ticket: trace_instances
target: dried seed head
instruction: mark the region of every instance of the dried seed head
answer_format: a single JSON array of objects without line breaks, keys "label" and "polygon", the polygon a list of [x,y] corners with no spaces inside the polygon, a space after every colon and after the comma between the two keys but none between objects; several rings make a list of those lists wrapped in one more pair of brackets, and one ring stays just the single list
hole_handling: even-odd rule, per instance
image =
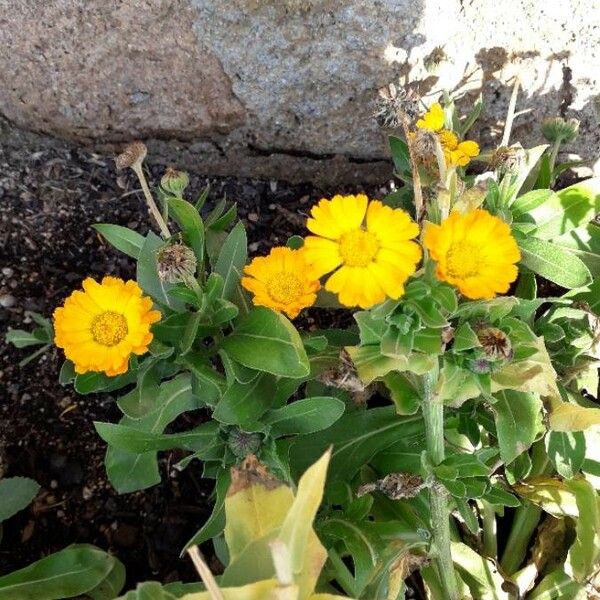
[{"label": "dried seed head", "polygon": [[189,177],[187,173],[182,171],[177,170],[169,166],[161,179],[161,186],[164,190],[173,194],[176,196],[180,197],[189,183]]},{"label": "dried seed head", "polygon": [[144,143],[140,141],[136,141],[127,145],[121,154],[116,157],[115,162],[117,169],[121,170],[130,167],[132,168],[141,166],[147,154],[147,149]]},{"label": "dried seed head", "polygon": [[188,247],[180,243],[164,245],[157,252],[157,259],[158,273],[161,280],[170,283],[177,283],[184,282],[189,278],[195,275],[197,263],[196,257],[193,251]]},{"label": "dried seed head", "polygon": [[391,83],[378,90],[378,98],[374,115],[377,120],[379,125],[384,128],[397,128],[402,126],[403,122],[410,122],[414,121],[419,113],[418,98],[416,94],[413,90],[398,89],[395,84]]},{"label": "dried seed head", "polygon": [[417,129],[412,140],[412,149],[417,159],[426,163],[431,162],[435,159],[436,153],[437,135],[431,131],[423,129]]},{"label": "dried seed head", "polygon": [[424,61],[424,65],[427,71],[431,73],[435,73],[440,65],[448,58],[446,54],[441,46],[438,46],[433,49],[429,55],[425,57]]},{"label": "dried seed head", "polygon": [[550,142],[562,141],[567,143],[575,140],[578,135],[580,125],[580,121],[574,118],[565,119],[561,117],[546,118],[542,124],[542,132],[545,138]]},{"label": "dried seed head", "polygon": [[487,357],[492,360],[511,360],[513,355],[512,345],[508,336],[501,330],[496,327],[485,327],[476,328],[475,332],[480,343]]},{"label": "dried seed head", "polygon": [[374,482],[363,485],[357,490],[357,496],[360,497],[374,491],[379,491],[392,500],[396,500],[414,497],[429,485],[420,476],[407,473],[391,473],[385,477]]},{"label": "dried seed head", "polygon": [[500,146],[494,153],[490,162],[490,166],[501,174],[510,173],[517,173],[524,164],[525,156],[523,149],[517,146],[513,146],[509,147],[505,146]]},{"label": "dried seed head", "polygon": [[262,439],[259,433],[251,433],[245,432],[237,428],[229,430],[228,435],[227,444],[230,449],[237,458],[245,458],[249,455],[253,455],[260,449]]}]

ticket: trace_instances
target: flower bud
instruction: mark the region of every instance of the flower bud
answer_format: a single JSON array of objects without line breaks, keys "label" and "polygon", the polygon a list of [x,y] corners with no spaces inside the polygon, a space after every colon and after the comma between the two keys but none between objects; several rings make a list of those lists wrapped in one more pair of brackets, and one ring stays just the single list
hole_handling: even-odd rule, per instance
[{"label": "flower bud", "polygon": [[542,124],[542,132],[545,138],[550,142],[562,141],[563,142],[571,142],[575,140],[579,131],[580,121],[574,118],[565,119],[561,117],[546,118]]},{"label": "flower bud", "polygon": [[487,357],[491,360],[496,360],[500,359],[507,360],[511,360],[513,355],[512,345],[508,336],[501,330],[496,327],[484,327],[476,329],[475,333]]},{"label": "flower bud", "polygon": [[117,169],[121,170],[130,167],[134,169],[140,167],[144,160],[147,154],[147,149],[144,143],[140,141],[136,141],[129,144],[124,148],[123,152],[116,157],[115,162]]},{"label": "flower bud", "polygon": [[157,254],[157,260],[158,274],[161,280],[170,283],[177,283],[184,282],[195,275],[197,264],[196,256],[190,248],[180,243],[166,245],[158,249]]},{"label": "flower bud", "polygon": [[501,174],[512,173],[517,173],[523,165],[525,160],[525,154],[522,148],[518,146],[510,146],[512,147],[502,146],[497,148],[491,159],[490,166]]},{"label": "flower bud", "polygon": [[166,191],[178,197],[181,197],[183,192],[189,183],[189,175],[185,172],[176,170],[169,166],[161,179],[161,187]]},{"label": "flower bud", "polygon": [[237,458],[245,458],[249,455],[254,454],[260,449],[262,439],[259,433],[251,433],[245,432],[237,428],[233,428],[228,433],[228,437],[227,444],[230,449]]}]

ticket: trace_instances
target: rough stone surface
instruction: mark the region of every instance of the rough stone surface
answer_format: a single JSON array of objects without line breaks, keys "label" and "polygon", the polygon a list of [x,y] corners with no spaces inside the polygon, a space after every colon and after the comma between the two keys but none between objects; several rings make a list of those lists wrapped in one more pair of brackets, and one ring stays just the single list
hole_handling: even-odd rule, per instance
[{"label": "rough stone surface", "polygon": [[585,0],[372,0],[130,0],[124,3],[117,0],[0,0],[0,112],[12,125],[112,151],[122,141],[136,137],[148,139],[153,156],[204,172],[299,179],[362,181],[384,178],[389,171],[385,136],[372,117],[376,89],[392,80],[416,89],[428,104],[448,88],[467,109],[481,92],[486,112],[475,132],[488,147],[498,143],[515,75],[520,78],[522,88],[512,138],[530,146],[542,142],[539,125],[544,116],[574,116],[582,120],[580,138],[570,148],[599,169],[600,127],[600,4]]}]

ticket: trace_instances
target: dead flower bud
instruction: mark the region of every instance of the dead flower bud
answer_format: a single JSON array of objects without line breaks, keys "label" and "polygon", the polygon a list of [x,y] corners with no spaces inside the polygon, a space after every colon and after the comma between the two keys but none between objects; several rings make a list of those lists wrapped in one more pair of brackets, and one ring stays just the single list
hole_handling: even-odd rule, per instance
[{"label": "dead flower bud", "polygon": [[580,120],[573,118],[565,119],[561,117],[546,118],[542,124],[542,132],[545,138],[550,142],[555,142],[559,141],[568,143],[574,141],[578,135],[580,124]]},{"label": "dead flower bud", "polygon": [[418,129],[414,134],[410,133],[412,140],[412,148],[416,158],[422,162],[426,163],[434,161],[436,155],[437,135],[431,131],[423,129]]},{"label": "dead flower bud", "polygon": [[524,163],[525,155],[521,147],[515,146],[508,147],[506,146],[500,146],[494,153],[490,162],[490,166],[501,174],[512,173],[517,173]]},{"label": "dead flower bud", "polygon": [[140,141],[136,141],[127,145],[121,154],[116,157],[115,162],[117,169],[120,170],[127,168],[140,168],[147,154],[147,149],[144,143]]},{"label": "dead flower bud", "polygon": [[158,273],[161,280],[170,283],[185,283],[189,278],[194,277],[196,271],[197,263],[196,257],[193,251],[188,247],[180,243],[166,245],[158,249],[157,254],[157,261]]},{"label": "dead flower bud", "polygon": [[426,69],[429,73],[435,73],[440,65],[448,58],[442,46],[438,46],[433,49],[429,55],[424,58],[424,65]]},{"label": "dead flower bud", "polygon": [[511,360],[513,355],[512,343],[506,333],[499,329],[494,327],[484,327],[476,328],[475,332],[480,343],[487,357],[492,360]]},{"label": "dead flower bud", "polygon": [[178,197],[180,197],[185,189],[189,184],[189,177],[187,173],[182,171],[177,170],[169,166],[161,179],[161,186],[165,191],[169,192]]},{"label": "dead flower bud", "polygon": [[403,121],[413,122],[419,113],[418,97],[413,90],[398,89],[395,84],[391,83],[378,90],[378,98],[374,115],[381,127],[394,129],[402,126]]},{"label": "dead flower bud", "polygon": [[358,498],[374,491],[378,491],[393,500],[397,500],[416,497],[423,489],[430,486],[420,476],[407,473],[392,473],[377,481],[360,486],[357,492]]}]

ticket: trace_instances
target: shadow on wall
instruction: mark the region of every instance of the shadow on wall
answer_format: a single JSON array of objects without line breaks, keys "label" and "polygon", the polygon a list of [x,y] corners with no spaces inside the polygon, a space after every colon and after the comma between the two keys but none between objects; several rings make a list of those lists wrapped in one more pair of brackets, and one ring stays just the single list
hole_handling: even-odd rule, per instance
[{"label": "shadow on wall", "polygon": [[[529,146],[545,142],[541,132],[542,119],[556,116],[577,118],[581,123],[580,130],[587,132],[586,148],[580,148],[580,139],[570,144],[576,157],[579,149],[586,158],[585,162],[596,174],[600,174],[600,93],[592,97],[580,108],[573,108],[576,91],[572,83],[572,72],[568,64],[569,52],[552,54],[543,59],[537,51],[510,53],[503,47],[480,48],[474,57],[474,64],[468,65],[458,83],[447,90],[455,100],[462,114],[466,114],[480,96],[483,102],[483,113],[471,130],[471,137],[478,140],[482,147],[496,147],[501,140],[506,115],[516,76],[521,77],[523,72],[528,79],[529,89],[524,92],[520,85],[515,118],[510,139],[511,143],[527,139]],[[444,88],[439,86],[440,78],[434,73],[419,79],[409,79],[416,67],[407,61],[399,67],[400,86],[407,90],[413,90],[428,106],[443,94]],[[438,47],[425,57],[422,71],[433,70],[448,59],[442,47]],[[532,60],[536,60],[535,87],[531,87]],[[556,85],[556,70],[561,74],[560,83]],[[565,144],[562,151],[571,154],[569,145]]]}]

